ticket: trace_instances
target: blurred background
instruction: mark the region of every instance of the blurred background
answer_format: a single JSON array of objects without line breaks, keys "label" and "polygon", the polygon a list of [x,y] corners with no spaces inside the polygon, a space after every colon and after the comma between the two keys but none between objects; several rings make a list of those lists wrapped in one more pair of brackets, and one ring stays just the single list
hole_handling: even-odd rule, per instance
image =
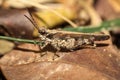
[{"label": "blurred background", "polygon": [[[61,29],[70,31],[85,32],[92,32],[92,33],[96,32],[100,32],[109,33],[112,37],[112,41],[119,49],[120,45],[119,35],[120,29],[119,30],[120,5],[120,1],[118,0],[105,0],[107,1],[101,0],[32,0],[28,1],[22,0],[0,0],[0,34],[3,35],[15,37],[20,38],[31,38],[39,36],[37,30],[35,30],[33,24],[23,15],[30,17],[30,16],[27,9],[30,9],[30,13],[33,15],[35,22],[39,27],[43,27],[51,29]],[[114,22],[110,23],[106,26],[103,22],[113,20],[116,20],[114,19],[118,19],[117,22],[113,21]]]},{"label": "blurred background", "polygon": [[[32,39],[39,39],[39,35],[32,22],[25,17],[25,15],[32,19],[31,16],[31,14],[33,16],[35,24],[36,24],[40,27],[38,28],[44,28],[42,27],[49,29],[61,30],[74,32],[87,33],[102,33],[107,34],[111,36],[110,41],[110,42],[115,49],[116,50],[120,53],[120,0],[0,0],[0,36],[7,36],[17,38],[34,40]],[[12,42],[5,40],[0,39],[0,53],[1,57],[5,55],[11,51],[17,46],[22,43],[16,42],[17,41]],[[24,46],[25,50],[27,48],[32,49],[32,47]],[[4,80],[3,77],[4,76],[1,76],[1,80]],[[7,76],[7,79],[12,80],[12,79]],[[33,47],[36,48],[36,46]],[[120,56],[120,54],[117,55]],[[104,79],[107,80],[109,79]]]}]

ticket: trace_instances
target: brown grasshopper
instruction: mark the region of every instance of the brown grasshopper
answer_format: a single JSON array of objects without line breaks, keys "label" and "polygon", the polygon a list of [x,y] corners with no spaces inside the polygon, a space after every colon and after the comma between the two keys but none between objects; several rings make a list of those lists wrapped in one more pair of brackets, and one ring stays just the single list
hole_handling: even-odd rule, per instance
[{"label": "brown grasshopper", "polygon": [[[72,32],[61,31],[55,30],[51,30],[43,28],[39,28],[37,24],[35,23],[33,18],[32,18],[33,20],[32,20],[26,16],[33,24],[35,26],[39,33],[39,38],[40,36],[41,41],[43,44],[43,45],[39,47],[42,49],[43,49],[47,46],[52,46],[52,48],[53,48],[57,51],[65,50],[72,51],[82,48],[89,46],[92,47],[96,47],[95,41],[99,41],[108,40],[110,38],[109,35],[101,34],[82,33]],[[32,17],[32,16],[30,13],[31,17]]]}]

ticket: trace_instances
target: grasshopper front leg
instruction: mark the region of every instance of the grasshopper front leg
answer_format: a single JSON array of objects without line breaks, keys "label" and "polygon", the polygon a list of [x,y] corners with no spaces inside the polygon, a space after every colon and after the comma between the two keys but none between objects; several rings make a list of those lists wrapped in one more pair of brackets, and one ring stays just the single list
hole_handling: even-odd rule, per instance
[{"label": "grasshopper front leg", "polygon": [[[42,50],[47,46],[49,45],[47,44],[51,43],[47,41],[43,41],[43,44],[39,46],[40,52]],[[46,53],[47,55],[47,52],[43,53],[42,52],[40,53],[41,57],[45,55]]]}]

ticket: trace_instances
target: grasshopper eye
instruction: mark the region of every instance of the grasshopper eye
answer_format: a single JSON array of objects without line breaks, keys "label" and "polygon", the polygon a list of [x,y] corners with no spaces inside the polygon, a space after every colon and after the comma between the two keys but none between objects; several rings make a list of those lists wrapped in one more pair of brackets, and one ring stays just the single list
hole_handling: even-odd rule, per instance
[{"label": "grasshopper eye", "polygon": [[44,29],[39,29],[39,33],[42,35],[47,34],[47,31]]}]

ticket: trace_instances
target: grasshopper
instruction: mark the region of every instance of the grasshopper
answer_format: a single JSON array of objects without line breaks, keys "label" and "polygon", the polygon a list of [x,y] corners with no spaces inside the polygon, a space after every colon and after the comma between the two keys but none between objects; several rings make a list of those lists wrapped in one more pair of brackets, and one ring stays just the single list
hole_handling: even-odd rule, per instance
[{"label": "grasshopper", "polygon": [[52,49],[53,47],[56,51],[57,52],[64,50],[71,51],[72,51],[82,48],[87,47],[91,47],[89,48],[94,47],[96,47],[95,41],[101,41],[108,40],[110,38],[109,35],[102,34],[86,33],[71,32],[56,30],[51,30],[43,28],[39,28],[37,24],[35,22],[31,14],[30,14],[32,18],[32,20],[26,16],[33,24],[36,29],[38,30],[40,39],[43,44],[43,45],[40,46],[41,50],[48,46],[52,46]]}]

